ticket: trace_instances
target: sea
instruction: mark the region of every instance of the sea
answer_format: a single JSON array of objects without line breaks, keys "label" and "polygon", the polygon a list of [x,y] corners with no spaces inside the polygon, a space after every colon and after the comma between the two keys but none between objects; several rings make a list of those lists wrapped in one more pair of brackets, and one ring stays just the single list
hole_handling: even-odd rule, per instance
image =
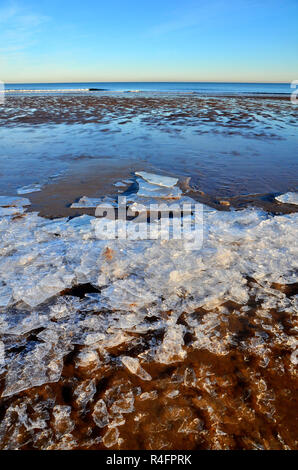
[{"label": "sea", "polygon": [[[182,179],[191,178],[194,187],[213,198],[284,193],[297,189],[297,107],[292,104],[290,97],[293,90],[290,83],[238,83],[180,82],[82,82],[78,83],[49,83],[5,84],[5,101],[0,107],[0,195],[15,195],[19,188],[38,184],[52,192],[45,197],[45,215],[70,215],[68,207],[77,197],[109,194],[118,190],[114,185],[119,179],[132,177],[135,171],[146,171]],[[63,188],[54,186],[56,181],[63,181]],[[37,193],[39,202],[46,189]],[[60,206],[54,211],[54,203]],[[41,211],[39,204],[35,210]],[[55,175],[64,175],[57,179]]]},{"label": "sea", "polygon": [[259,94],[288,95],[292,93],[291,83],[247,83],[225,82],[80,82],[64,83],[5,83],[5,92],[10,93],[72,93],[70,92],[82,93],[91,91],[95,92],[116,93],[142,92],[157,93],[196,93],[202,95],[235,95],[248,94],[257,95]]}]

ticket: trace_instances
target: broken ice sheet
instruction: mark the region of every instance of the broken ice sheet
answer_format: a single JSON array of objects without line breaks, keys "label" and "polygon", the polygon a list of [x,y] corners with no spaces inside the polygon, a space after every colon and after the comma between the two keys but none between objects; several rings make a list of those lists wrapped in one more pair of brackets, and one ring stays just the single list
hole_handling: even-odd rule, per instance
[{"label": "broken ice sheet", "polygon": [[0,313],[0,334],[19,335],[23,335],[31,331],[45,326],[49,323],[46,315],[40,314],[37,312],[17,312]]},{"label": "broken ice sheet", "polygon": [[[186,312],[190,314],[199,307],[208,305],[214,309],[225,300],[233,300],[245,306],[250,292],[245,275],[257,278],[258,284],[253,294],[269,307],[291,308],[284,298],[277,298],[272,289],[265,292],[265,286],[273,282],[284,284],[296,282],[297,236],[297,214],[273,217],[261,211],[248,209],[227,213],[214,211],[204,214],[204,244],[201,250],[187,252],[179,240],[164,241],[148,240],[133,242],[122,240],[96,240],[93,222],[98,220],[90,216],[59,220],[48,220],[31,213],[17,220],[0,219],[0,270],[2,282],[0,296],[3,307],[23,300],[34,306],[47,299],[51,303],[45,315],[50,323],[37,337],[52,348],[53,358],[60,359],[58,345],[66,344],[65,336],[75,343],[87,346],[74,356],[75,367],[87,377],[103,366],[96,351],[101,347],[101,352],[124,343],[131,343],[134,334],[134,341],[140,340],[138,333],[154,332],[158,328],[165,331],[163,339],[147,346],[148,358],[165,363],[183,360],[185,356],[184,337],[187,330],[191,329],[193,336],[192,348],[208,348],[219,355],[227,352],[232,340],[229,335],[220,336],[219,314],[208,316],[198,324],[188,315],[185,326],[175,324],[180,314]],[[37,364],[27,348],[23,354],[11,351],[15,344],[25,348],[18,335],[10,344],[5,337],[8,394],[49,380],[49,358],[41,345]],[[44,320],[31,310],[32,318],[26,318],[23,311],[9,321],[3,316],[1,324],[6,332],[11,328],[18,334],[36,327]],[[69,297],[50,298],[66,288],[81,284],[89,284],[102,289],[100,294],[90,294],[83,299]],[[17,369],[14,377],[12,374],[11,365]],[[31,369],[26,366],[27,360],[32,364]],[[92,309],[96,314],[93,320]]]},{"label": "broken ice sheet", "polygon": [[93,398],[96,392],[96,383],[95,379],[90,379],[92,380],[87,380],[79,384],[76,388],[74,392],[74,395],[77,406],[83,410],[85,410],[85,409],[87,405]]},{"label": "broken ice sheet", "polygon": [[96,402],[92,415],[93,419],[95,423],[98,427],[102,428],[108,425],[109,421],[109,415],[107,409],[106,403],[101,399],[100,399]]},{"label": "broken ice sheet", "polygon": [[54,423],[53,423],[56,435],[59,437],[61,437],[66,434],[71,432],[74,428],[75,427],[75,423],[71,420],[71,408],[70,406],[62,405],[56,405],[53,409],[53,413]]},{"label": "broken ice sheet", "polygon": [[112,286],[102,290],[102,297],[106,299],[107,303],[116,308],[120,310],[127,310],[128,308],[131,310],[136,310],[151,303],[157,298],[155,295],[147,291],[146,285],[143,284],[140,280],[132,278],[123,280],[115,281]]},{"label": "broken ice sheet", "polygon": [[75,365],[77,368],[86,369],[91,372],[98,369],[101,365],[101,363],[100,359],[96,350],[94,350],[87,348],[85,348],[80,351],[75,360]]},{"label": "broken ice sheet", "polygon": [[71,287],[74,275],[65,273],[65,268],[62,268],[62,272],[51,272],[45,275],[39,275],[40,279],[39,280],[35,279],[30,282],[30,279],[27,279],[27,283],[17,287],[14,290],[14,300],[21,300],[30,306],[34,307],[42,303],[53,296],[59,293],[65,289]]},{"label": "broken ice sheet", "polygon": [[135,410],[134,409],[134,396],[132,391],[131,390],[127,392],[122,394],[119,399],[115,401],[109,410],[111,414],[118,416],[120,414],[126,414],[130,413]]},{"label": "broken ice sheet", "polygon": [[0,217],[10,216],[22,214],[24,213],[24,208],[20,206],[18,207],[0,207]]},{"label": "broken ice sheet", "polygon": [[154,390],[150,392],[145,392],[140,395],[139,398],[142,401],[150,400],[154,400],[158,398],[158,392],[155,390]]},{"label": "broken ice sheet", "polygon": [[[190,214],[194,208],[194,200],[186,196],[182,196],[177,200],[169,200],[165,201],[163,198],[150,196],[151,197],[139,197],[138,194],[134,194],[127,196],[128,206],[128,215],[135,215],[136,212],[141,213],[146,212],[150,210],[151,223],[159,213],[167,215],[167,214],[172,213],[174,218],[176,216],[181,217],[182,212],[184,216]],[[204,207],[204,211],[208,209],[207,207]]]},{"label": "broken ice sheet", "polygon": [[54,304],[50,306],[50,311],[49,315],[52,320],[60,320],[65,318],[69,318],[70,316],[74,316],[77,310],[79,310],[81,303],[79,298],[72,296],[63,296],[57,298]]},{"label": "broken ice sheet", "polygon": [[0,207],[8,207],[15,206],[13,207],[23,206],[27,206],[31,204],[28,198],[22,198],[11,196],[0,196]]},{"label": "broken ice sheet", "polygon": [[116,428],[109,428],[103,437],[103,442],[106,447],[109,448],[116,445],[118,443],[119,437],[119,430]]},{"label": "broken ice sheet", "polygon": [[121,182],[115,182],[113,185],[116,187],[121,187],[119,188],[124,187],[128,187],[126,186],[130,183],[123,181],[119,181]]},{"label": "broken ice sheet", "polygon": [[183,347],[184,345],[184,337],[185,327],[182,325],[169,326],[169,327],[165,334],[165,336],[162,344],[157,351],[155,358],[156,361],[165,364],[169,364],[174,362],[181,361],[185,358],[187,353]]},{"label": "broken ice sheet", "polygon": [[276,197],[275,198],[276,200],[282,203],[284,203],[298,205],[298,193],[296,192],[289,192]]},{"label": "broken ice sheet", "polygon": [[51,344],[33,342],[29,342],[24,350],[14,356],[7,366],[7,373],[5,379],[5,387],[1,397],[10,396],[33,387],[39,386],[48,383],[59,381],[62,372],[63,364],[63,356],[69,352],[69,349],[63,350],[56,348]]},{"label": "broken ice sheet", "polygon": [[179,199],[182,193],[182,192],[178,186],[172,187],[162,187],[159,185],[154,185],[144,181],[140,179],[136,179],[139,186],[139,189],[136,196],[143,197],[151,197],[165,199]]},{"label": "broken ice sheet", "polygon": [[3,342],[1,340],[0,343],[0,375],[3,372],[5,364],[5,347]]},{"label": "broken ice sheet", "polygon": [[134,394],[132,388],[132,383],[128,379],[116,381],[116,384],[107,390],[105,392],[103,397],[110,415],[112,417],[113,421],[118,418],[125,414],[131,413],[134,409]]},{"label": "broken ice sheet", "polygon": [[178,178],[176,178],[150,173],[143,171],[139,171],[141,172],[135,172],[136,175],[139,176],[145,180],[149,183],[160,186],[168,187],[172,187],[176,185],[178,181]]},{"label": "broken ice sheet", "polygon": [[115,201],[111,198],[107,197],[91,198],[84,196],[77,202],[72,204],[70,208],[95,208],[100,205],[105,205],[106,203],[108,208],[110,206],[115,207],[116,205]]},{"label": "broken ice sheet", "polygon": [[146,372],[141,366],[138,359],[126,356],[123,356],[121,359],[124,366],[133,374],[139,377],[141,380],[148,381],[152,380],[152,378],[149,373]]},{"label": "broken ice sheet", "polygon": [[39,184],[34,184],[26,186],[17,189],[17,193],[21,195],[40,191],[42,190],[42,186]]},{"label": "broken ice sheet", "polygon": [[[0,282],[0,307],[6,307],[11,303],[12,299],[12,292],[11,288],[5,285],[1,285],[1,280]],[[0,321],[1,323],[1,319]]]}]

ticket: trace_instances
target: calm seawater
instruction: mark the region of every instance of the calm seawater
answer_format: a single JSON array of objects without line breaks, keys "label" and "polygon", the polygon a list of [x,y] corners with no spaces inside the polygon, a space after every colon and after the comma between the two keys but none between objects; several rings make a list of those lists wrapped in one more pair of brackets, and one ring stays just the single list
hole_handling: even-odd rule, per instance
[{"label": "calm seawater", "polygon": [[[36,193],[34,198],[47,197],[47,207],[59,204],[59,214],[64,213],[60,207],[65,207],[83,195],[94,196],[113,193],[118,190],[113,184],[132,175],[137,169],[184,179],[190,177],[194,187],[212,197],[235,197],[244,195],[281,193],[297,189],[298,161],[297,157],[298,139],[298,107],[291,103],[290,94],[293,90],[289,84],[199,83],[131,83],[71,83],[6,85],[7,98],[0,108],[0,195],[15,195],[20,187],[37,183],[42,185],[43,191]],[[106,91],[90,92],[90,87]],[[137,90],[141,93],[128,93]]]},{"label": "calm seawater", "polygon": [[89,91],[90,88],[95,88],[101,91],[110,92],[126,92],[135,91],[146,92],[177,93],[182,92],[182,93],[217,94],[289,94],[293,92],[290,83],[225,83],[203,82],[84,82],[80,83],[37,83],[15,84],[5,84],[5,90],[8,92],[62,92],[74,91],[79,92]]}]

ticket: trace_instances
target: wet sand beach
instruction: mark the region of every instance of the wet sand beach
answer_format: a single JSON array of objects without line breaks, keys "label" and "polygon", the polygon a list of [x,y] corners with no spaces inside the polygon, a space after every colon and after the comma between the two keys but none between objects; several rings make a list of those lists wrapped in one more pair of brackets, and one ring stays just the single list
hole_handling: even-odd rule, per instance
[{"label": "wet sand beach", "polygon": [[33,194],[34,208],[49,216],[71,215],[65,206],[83,195],[94,196],[116,192],[113,183],[133,175],[137,169],[178,176],[182,182],[189,178],[192,189],[202,192],[212,200],[243,198],[263,199],[270,195],[295,190],[297,183],[297,108],[291,104],[289,97],[275,96],[255,96],[205,97],[193,95],[145,96],[134,94],[127,96],[108,96],[97,94],[89,96],[81,95],[43,96],[8,96],[0,116],[0,136],[2,143],[0,179],[0,194],[14,195],[19,187],[35,183],[42,184],[44,192]]}]

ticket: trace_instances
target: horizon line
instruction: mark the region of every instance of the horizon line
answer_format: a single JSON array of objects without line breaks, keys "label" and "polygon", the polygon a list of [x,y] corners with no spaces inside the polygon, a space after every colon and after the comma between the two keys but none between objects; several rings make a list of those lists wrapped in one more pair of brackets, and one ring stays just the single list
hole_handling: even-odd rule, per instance
[{"label": "horizon line", "polygon": [[108,81],[109,80],[99,81],[79,81],[74,81],[26,81],[20,82],[8,81],[4,81],[1,83],[8,84],[48,84],[71,83],[232,83],[245,84],[249,83],[254,84],[288,84],[292,83],[292,79],[291,81],[239,81],[232,80],[228,81],[214,80],[184,80],[180,81],[174,80],[155,80],[151,81],[129,80],[115,80],[117,81],[112,80]]}]

